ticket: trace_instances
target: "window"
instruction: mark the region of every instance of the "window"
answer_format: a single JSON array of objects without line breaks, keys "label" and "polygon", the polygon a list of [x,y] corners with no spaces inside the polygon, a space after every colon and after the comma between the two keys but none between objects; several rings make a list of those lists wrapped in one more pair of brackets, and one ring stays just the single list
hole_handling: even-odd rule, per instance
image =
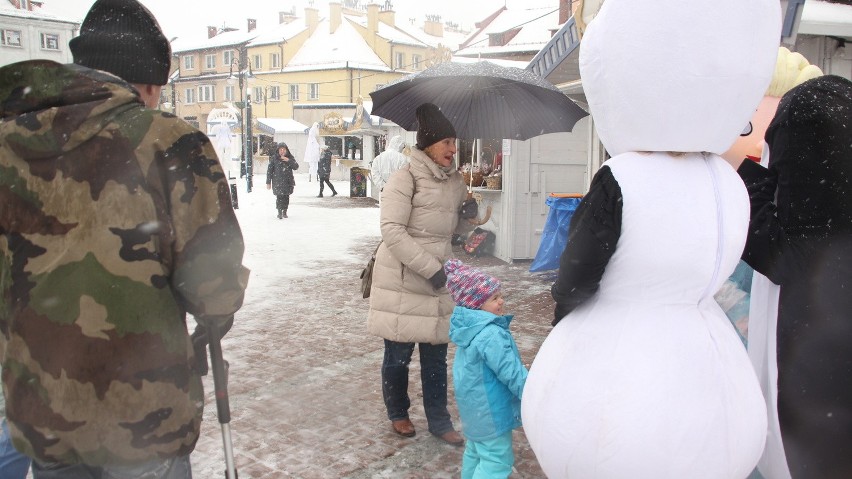
[{"label": "window", "polygon": [[418,70],[422,68],[421,67],[422,58],[420,55],[414,54],[412,56],[412,69]]},{"label": "window", "polygon": [[269,87],[269,96],[270,100],[275,101],[279,101],[280,99],[280,86],[273,86]]},{"label": "window", "polygon": [[259,103],[263,101],[264,97],[264,91],[263,87],[254,87],[253,92],[254,101],[255,103]]},{"label": "window", "polygon": [[205,55],[205,68],[208,69],[215,69],[216,67],[216,55],[214,54],[209,54]]},{"label": "window", "polygon": [[2,29],[2,45],[7,46],[13,46],[20,47],[22,46],[21,35],[21,30]]},{"label": "window", "polygon": [[188,104],[192,104],[196,102],[196,100],[195,89],[191,88],[186,88],[184,94],[185,92],[185,103]]},{"label": "window", "polygon": [[234,95],[234,86],[228,85],[226,85],[224,91],[224,101],[233,101],[235,100]]},{"label": "window", "polygon": [[401,69],[405,67],[404,58],[404,53],[398,52],[395,55],[395,64],[394,68],[399,69]]},{"label": "window", "polygon": [[232,50],[225,50],[223,53],[223,65],[230,65],[233,63],[234,59],[234,51]]},{"label": "window", "polygon": [[289,100],[291,101],[295,101],[299,100],[299,85],[297,84],[290,84],[289,87]]},{"label": "window", "polygon": [[59,50],[59,35],[55,34],[45,33],[40,33],[41,41],[41,48],[49,50]]},{"label": "window", "polygon": [[198,87],[198,102],[215,102],[215,90],[214,86],[210,85],[202,85]]},{"label": "window", "polygon": [[183,61],[184,69],[187,70],[193,70],[194,68],[194,56],[189,55],[183,57]]},{"label": "window", "polygon": [[319,98],[319,84],[317,83],[312,83],[308,85],[309,90],[308,91],[308,98],[312,100],[315,100]]},{"label": "window", "polygon": [[270,68],[281,68],[281,57],[279,53],[274,53],[270,54]]},{"label": "window", "polygon": [[262,59],[261,55],[254,55],[252,58],[253,68],[256,70],[262,70]]}]

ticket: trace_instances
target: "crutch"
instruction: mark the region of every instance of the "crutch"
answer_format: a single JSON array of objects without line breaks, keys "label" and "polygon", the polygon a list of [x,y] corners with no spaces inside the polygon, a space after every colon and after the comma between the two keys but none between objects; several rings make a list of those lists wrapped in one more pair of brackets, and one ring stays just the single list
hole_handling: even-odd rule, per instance
[{"label": "crutch", "polygon": [[227,373],[223,357],[220,339],[220,325],[213,321],[207,327],[212,371],[213,375],[218,420],[221,425],[226,466],[226,479],[237,479],[237,473],[234,461],[233,448],[230,430],[230,412],[227,388]]}]

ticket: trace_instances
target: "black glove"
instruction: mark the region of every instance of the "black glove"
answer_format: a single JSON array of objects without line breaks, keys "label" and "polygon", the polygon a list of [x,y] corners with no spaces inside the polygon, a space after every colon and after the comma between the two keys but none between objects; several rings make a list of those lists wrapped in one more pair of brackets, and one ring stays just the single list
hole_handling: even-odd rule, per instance
[{"label": "black glove", "polygon": [[441,269],[436,272],[433,276],[429,278],[429,280],[434,289],[438,290],[446,286],[447,277],[442,267]]},{"label": "black glove", "polygon": [[467,219],[474,218],[478,216],[478,204],[475,199],[471,198],[463,202],[460,209],[459,214],[462,219]]},{"label": "black glove", "polygon": [[233,315],[229,316],[214,316],[200,317],[196,318],[197,325],[191,336],[191,340],[194,352],[195,360],[195,368],[197,373],[202,376],[207,375],[209,369],[207,357],[207,346],[209,342],[209,338],[207,326],[213,324],[217,326],[220,340],[230,330],[233,324]]},{"label": "black glove", "polygon": [[551,324],[554,326],[568,314],[572,311],[569,305],[561,303],[556,303],[554,311],[554,319]]}]

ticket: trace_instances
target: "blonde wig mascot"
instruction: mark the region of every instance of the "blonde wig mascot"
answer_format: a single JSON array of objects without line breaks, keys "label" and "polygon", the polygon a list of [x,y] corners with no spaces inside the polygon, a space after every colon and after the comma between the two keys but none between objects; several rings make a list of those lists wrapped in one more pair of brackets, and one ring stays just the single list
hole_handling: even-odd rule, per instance
[{"label": "blonde wig mascot", "polygon": [[749,218],[749,201],[743,182],[720,155],[730,147],[757,107],[772,77],[780,31],[780,5],[774,0],[723,0],[709,3],[696,0],[607,0],[586,30],[580,48],[580,70],[589,105],[602,143],[612,156],[598,172],[572,221],[553,294],[557,304],[554,328],[541,347],[531,367],[522,402],[523,423],[527,437],[545,473],[551,478],[745,478],[751,473],[763,450],[767,428],[765,401],[743,345],[713,295],[733,271],[743,250]]}]

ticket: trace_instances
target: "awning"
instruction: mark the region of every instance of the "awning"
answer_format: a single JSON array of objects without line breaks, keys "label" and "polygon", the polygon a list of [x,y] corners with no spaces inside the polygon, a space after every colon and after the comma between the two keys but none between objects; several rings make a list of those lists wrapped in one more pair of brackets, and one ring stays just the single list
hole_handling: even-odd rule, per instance
[{"label": "awning", "polygon": [[292,119],[274,118],[258,118],[256,119],[258,130],[269,135],[273,135],[276,133],[305,133],[309,127]]}]

